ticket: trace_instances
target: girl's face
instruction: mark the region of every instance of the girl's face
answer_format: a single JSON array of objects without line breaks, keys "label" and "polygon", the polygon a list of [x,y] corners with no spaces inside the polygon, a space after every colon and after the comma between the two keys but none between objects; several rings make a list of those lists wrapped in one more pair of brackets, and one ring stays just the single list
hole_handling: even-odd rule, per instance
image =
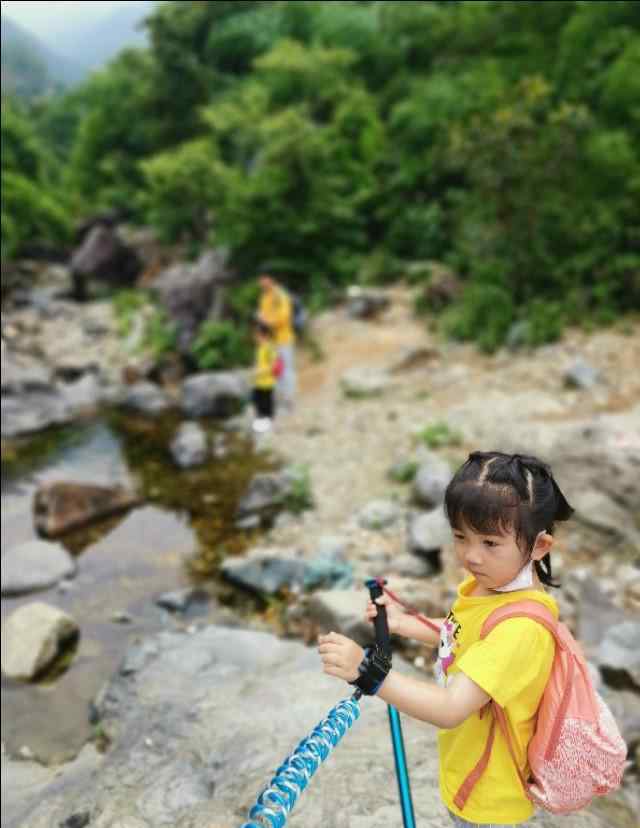
[{"label": "girl's face", "polygon": [[[513,581],[527,563],[527,557],[518,544],[513,529],[503,534],[489,535],[479,534],[464,524],[461,528],[453,530],[455,550],[459,563],[475,577],[482,592],[487,595]],[[542,543],[537,541],[531,559],[538,559],[548,552],[548,547],[542,553]],[[545,534],[546,539],[552,537]]]}]

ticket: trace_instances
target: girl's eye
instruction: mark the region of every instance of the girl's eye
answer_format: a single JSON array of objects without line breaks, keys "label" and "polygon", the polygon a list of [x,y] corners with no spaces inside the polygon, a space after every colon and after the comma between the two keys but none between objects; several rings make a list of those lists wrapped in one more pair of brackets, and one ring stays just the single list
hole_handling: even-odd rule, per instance
[{"label": "girl's eye", "polygon": [[489,548],[495,548],[499,545],[497,542],[490,540],[484,540],[483,542],[486,547]]},{"label": "girl's eye", "polygon": [[464,536],[463,536],[459,534],[454,534],[454,540],[460,542],[464,541]]}]

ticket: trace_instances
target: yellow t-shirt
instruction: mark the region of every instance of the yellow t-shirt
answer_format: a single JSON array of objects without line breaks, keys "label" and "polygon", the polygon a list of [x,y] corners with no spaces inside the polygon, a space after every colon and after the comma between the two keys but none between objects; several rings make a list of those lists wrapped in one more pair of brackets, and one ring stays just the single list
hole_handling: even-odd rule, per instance
[{"label": "yellow t-shirt", "polygon": [[254,373],[254,387],[264,390],[272,389],[276,384],[277,379],[274,374],[274,367],[277,356],[277,352],[275,347],[269,343],[262,343],[257,346]]},{"label": "yellow t-shirt", "polygon": [[[459,671],[463,672],[503,707],[509,724],[513,747],[524,777],[528,777],[527,749],[534,732],[538,707],[552,667],[556,647],[552,635],[536,621],[525,618],[510,619],[501,623],[482,642],[479,638],[484,621],[496,609],[510,603],[526,600],[538,600],[558,618],[558,607],[552,596],[537,590],[523,590],[483,597],[472,597],[477,581],[471,576],[459,586],[457,599],[443,625],[436,672],[439,684],[444,684]],[[463,812],[455,806],[454,799],[459,789],[484,752],[492,717],[485,712],[482,719],[478,711],[453,730],[440,730],[438,735],[440,762],[440,790],[443,801],[450,811],[470,822],[505,824],[523,822],[532,816],[534,809],[524,792],[505,739],[498,728],[487,768],[469,796]]]},{"label": "yellow t-shirt", "polygon": [[283,289],[276,287],[261,296],[258,314],[273,330],[275,343],[279,345],[287,345],[295,340],[292,325],[292,305],[290,297]]}]

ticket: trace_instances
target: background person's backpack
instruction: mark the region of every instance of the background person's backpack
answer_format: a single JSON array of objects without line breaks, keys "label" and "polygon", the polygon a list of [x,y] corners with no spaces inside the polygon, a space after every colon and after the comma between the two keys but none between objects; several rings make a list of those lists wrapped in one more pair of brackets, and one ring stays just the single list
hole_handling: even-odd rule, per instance
[{"label": "background person's backpack", "polygon": [[[555,638],[556,649],[552,670],[539,707],[535,732],[528,748],[528,757],[531,779],[526,781],[518,770],[525,794],[536,805],[554,813],[565,814],[584,808],[594,797],[610,793],[620,786],[628,750],[611,712],[593,685],[587,664],[579,646],[565,625],[557,621],[551,612],[538,601],[523,601],[509,604],[493,612],[484,623],[480,638],[485,638],[496,625],[510,618],[525,617],[533,619],[547,628]],[[459,790],[454,802],[461,811],[474,786],[482,775],[488,763],[495,736],[496,722],[505,738],[514,762],[518,768],[504,710],[493,701],[488,706],[494,716],[483,756]]]},{"label": "background person's backpack", "polygon": [[301,335],[305,330],[308,318],[308,313],[300,296],[294,293],[289,293],[292,307],[292,325],[296,335]]}]

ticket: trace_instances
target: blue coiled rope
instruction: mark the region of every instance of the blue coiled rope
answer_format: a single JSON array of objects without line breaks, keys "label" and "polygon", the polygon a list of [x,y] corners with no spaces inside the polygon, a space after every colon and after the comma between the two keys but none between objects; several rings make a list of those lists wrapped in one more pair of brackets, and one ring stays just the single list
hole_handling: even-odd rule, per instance
[{"label": "blue coiled rope", "polygon": [[289,815],[303,791],[307,788],[311,778],[359,717],[361,713],[359,699],[361,694],[357,692],[350,698],[342,701],[332,709],[329,713],[298,746],[279,768],[267,788],[260,794],[255,805],[249,813],[249,822],[244,823],[242,828],[284,828]]}]

